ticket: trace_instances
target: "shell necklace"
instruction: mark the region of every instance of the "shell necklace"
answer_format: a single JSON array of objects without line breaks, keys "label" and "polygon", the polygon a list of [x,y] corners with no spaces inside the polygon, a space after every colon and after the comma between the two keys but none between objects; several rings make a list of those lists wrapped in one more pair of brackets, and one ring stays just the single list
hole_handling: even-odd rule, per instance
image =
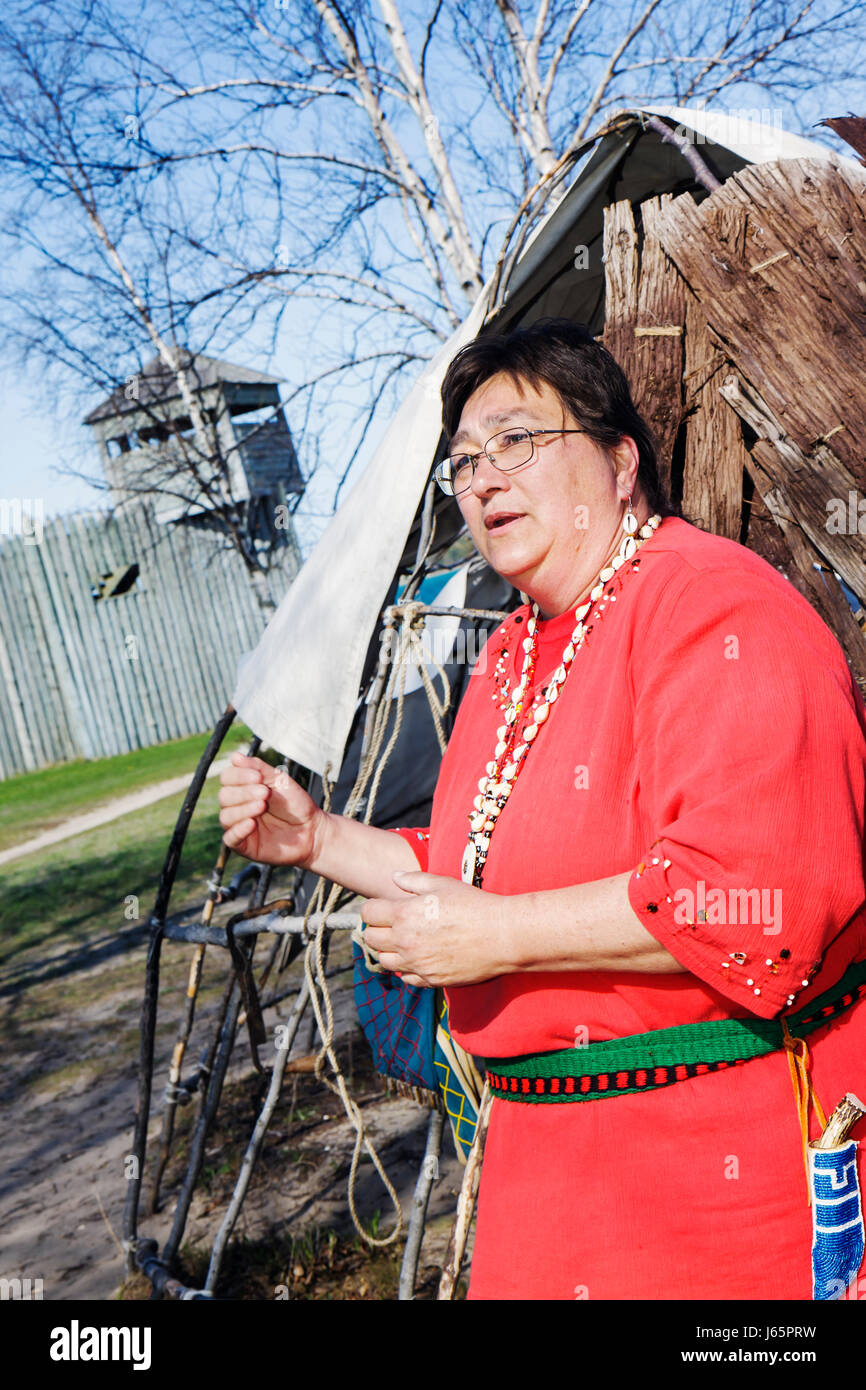
[{"label": "shell necklace", "polygon": [[539,612],[537,603],[533,602],[523,645],[525,655],[520,679],[512,692],[504,714],[505,722],[498,730],[493,759],[486,764],[486,773],[478,782],[479,791],[469,815],[469,836],[462,862],[461,879],[479,888],[491,837],[499,816],[507,802],[526,757],[560,692],[576,655],[591,628],[584,620],[604,592],[604,586],[645,541],[651,538],[661,521],[660,514],[655,514],[635,534],[627,533],[619,551],[601,571],[587,601],[575,609],[575,626],[563,652],[561,660],[522,734],[520,743],[516,742],[516,725],[535,671],[538,651],[537,627]]}]

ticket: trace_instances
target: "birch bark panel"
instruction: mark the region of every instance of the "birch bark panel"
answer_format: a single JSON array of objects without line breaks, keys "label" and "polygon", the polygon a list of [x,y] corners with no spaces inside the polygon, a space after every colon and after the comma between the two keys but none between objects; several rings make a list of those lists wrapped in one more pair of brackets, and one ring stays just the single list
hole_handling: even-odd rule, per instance
[{"label": "birch bark panel", "polygon": [[[741,532],[743,479],[748,469],[757,490],[746,542],[784,572],[836,633],[860,686],[866,689],[866,641],[832,569],[837,570],[856,593],[866,596],[866,550],[858,535],[836,534],[827,525],[831,502],[861,488],[866,478],[866,462],[850,442],[866,433],[866,404],[857,379],[866,325],[866,174],[835,161],[808,160],[747,167],[698,207],[690,196],[648,201],[642,208],[646,238],[636,267],[629,208],[617,204],[606,223],[606,273],[611,321],[604,338],[628,374],[636,403],[654,427],[667,469],[673,440],[661,411],[676,401],[681,381],[686,424],[682,506],[685,516],[706,529],[738,540]],[[678,382],[668,386],[657,359],[641,359],[641,328],[676,322],[678,271],[688,285],[679,295],[685,331]],[[745,447],[741,420],[759,435],[750,450]],[[634,305],[636,331],[629,356],[628,314]],[[668,281],[670,301],[655,287]],[[739,383],[734,395],[722,393],[732,381]]]},{"label": "birch bark panel", "polygon": [[[811,537],[802,523],[802,509],[795,505],[784,470],[780,470],[780,448],[790,456],[796,456],[796,446],[784,434],[775,439],[760,438],[779,424],[761,415],[767,408],[752,389],[747,394],[737,374],[729,373],[721,386],[724,398],[760,436],[752,445],[749,467],[758,496],[777,526],[795,572],[787,575],[833,631],[843,649],[860,688],[866,691],[866,641],[845,595],[831,570],[827,570],[822,551],[824,536]],[[749,542],[756,550],[755,539],[770,539],[766,531],[753,530],[753,516],[749,528]]]},{"label": "birch bark panel", "polygon": [[743,441],[740,418],[719,393],[719,386],[731,368],[724,353],[712,342],[703,309],[694,294],[685,287],[684,407],[686,420],[682,507],[685,517],[702,528],[739,541],[742,524],[743,478],[750,457]]},{"label": "birch bark panel", "polygon": [[624,370],[634,393],[634,337],[638,300],[638,265],[637,234],[631,205],[625,200],[604,208],[605,323],[602,341],[615,360]]},{"label": "birch bark panel", "polygon": [[634,369],[630,376],[635,403],[653,431],[657,447],[660,478],[666,490],[670,490],[672,454],[682,415],[683,345],[685,318],[685,285],[676,267],[665,253],[656,233],[656,224],[663,209],[672,202],[672,194],[643,201],[640,210],[644,238],[640,256],[635,332],[633,353]]},{"label": "birch bark panel", "polygon": [[761,450],[758,456],[762,467],[772,480],[774,487],[785,496],[791,511],[820,554],[837,570],[858,596],[866,595],[866,549],[859,531],[838,532],[833,525],[830,504],[833,499],[847,500],[850,492],[857,493],[856,480],[826,445],[818,445],[808,458],[772,413],[758,390],[732,371],[720,387],[722,394],[759,437],[751,452],[754,458],[759,441],[772,446]]},{"label": "birch bark panel", "polygon": [[753,489],[753,495],[745,504],[747,527],[745,544],[780,572],[810,603],[814,602],[813,586],[808,582],[795,562],[789,545],[775,517],[763,499],[758,482],[755,477],[758,470],[750,457],[749,476]]},{"label": "birch bark panel", "polygon": [[761,492],[768,512],[773,518],[793,562],[794,574],[789,576],[837,637],[861,691],[866,695],[866,643],[863,632],[840,585],[831,571],[823,567],[821,554],[799,524],[788,499],[781,490],[774,487],[772,476],[761,464],[768,459],[775,461],[775,452],[769,442],[758,440],[753,447],[751,466],[757,489]]},{"label": "birch bark panel", "polygon": [[665,254],[655,232],[655,222],[662,208],[671,200],[671,194],[645,201],[640,208],[643,242],[638,255],[638,237],[632,208],[628,202],[618,202],[605,210],[605,323],[603,342],[626,374],[635,404],[651,428],[657,447],[659,474],[665,489],[670,489],[672,451],[682,416],[682,389],[685,286],[673,262]]},{"label": "birch bark panel", "polygon": [[702,303],[711,329],[742,375],[758,384],[771,412],[784,415],[788,432],[807,456],[817,442],[841,424],[844,428],[832,436],[837,457],[863,483],[866,471],[859,443],[866,425],[866,402],[858,379],[866,329],[866,171],[833,159],[781,161],[742,169],[699,206],[685,194],[660,213],[657,228],[662,244]]},{"label": "birch bark panel", "polygon": [[790,545],[793,558],[816,606],[839,638],[853,668],[861,677],[863,636],[834,577],[814,571],[813,563],[826,561],[860,597],[866,596],[866,549],[858,529],[837,531],[830,521],[834,505],[864,491],[866,464],[859,442],[866,430],[866,401],[860,382],[866,319],[866,172],[836,159],[787,161],[743,169],[697,208],[688,194],[676,200],[659,218],[659,236],[702,304],[711,338],[737,368],[737,391],[727,399],[760,437],[751,450],[756,482]]},{"label": "birch bark panel", "polygon": [[[824,119],[819,124],[830,128],[843,139],[861,156],[866,156],[866,118],[850,116],[846,117]],[[861,158],[860,162],[866,166],[866,158]]]}]

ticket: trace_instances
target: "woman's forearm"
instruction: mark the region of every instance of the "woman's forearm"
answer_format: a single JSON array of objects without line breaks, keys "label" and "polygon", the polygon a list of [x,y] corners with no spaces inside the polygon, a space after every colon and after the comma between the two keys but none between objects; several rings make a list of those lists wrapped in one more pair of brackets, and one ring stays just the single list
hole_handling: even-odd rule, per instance
[{"label": "woman's forearm", "polygon": [[403,894],[394,883],[392,875],[396,869],[419,870],[419,862],[406,840],[400,835],[350,819],[339,814],[323,812],[316,835],[314,854],[304,867],[365,897],[381,897],[400,898]]},{"label": "woman's forearm", "polygon": [[615,877],[561,889],[502,897],[502,936],[508,973],[544,971],[632,971],[650,973],[684,973],[684,968],[644,927],[629,904],[627,889],[631,870]]},{"label": "woman's forearm", "polygon": [[630,871],[615,877],[566,888],[511,895],[491,893],[446,876],[415,872],[401,877],[400,887],[406,889],[405,901],[397,901],[392,891],[364,904],[367,939],[385,969],[399,972],[410,985],[451,986],[476,983],[511,974],[550,971],[614,971],[653,974],[686,973],[684,968],[642,925],[627,900]]}]

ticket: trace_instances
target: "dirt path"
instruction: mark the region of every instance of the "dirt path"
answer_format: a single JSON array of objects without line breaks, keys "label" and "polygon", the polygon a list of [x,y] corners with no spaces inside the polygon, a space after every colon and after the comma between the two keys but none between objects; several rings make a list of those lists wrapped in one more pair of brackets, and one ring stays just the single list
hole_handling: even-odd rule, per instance
[{"label": "dirt path", "polygon": [[[31,978],[21,957],[15,957],[14,971],[0,972],[0,1020],[4,1057],[0,1096],[4,1117],[4,1162],[0,1186],[0,1276],[42,1279],[45,1300],[110,1299],[124,1276],[119,1242],[125,1193],[124,1158],[130,1146],[137,1086],[138,1021],[144,960],[145,931],[135,928],[122,952],[98,961],[81,945],[56,957],[46,972],[44,958],[34,958]],[[235,1235],[274,1243],[309,1228],[328,1228],[351,1235],[345,1187],[354,1134],[337,1098],[304,1075],[286,1086]],[[357,1096],[406,1214],[423,1152],[429,1112],[412,1102],[384,1097],[370,1075],[365,1044],[358,1040],[349,971],[335,978],[333,988],[338,1044],[344,1053],[353,1037],[353,1093]],[[191,1258],[203,1259],[220,1224],[239,1158],[254,1121],[257,1084],[244,1032],[240,1032],[228,1078],[222,1115],[208,1143],[205,1173],[195,1195],[186,1234]],[[163,953],[161,1004],[149,1153],[152,1159],[161,1120],[166,1069],[185,992],[190,948],[167,943]],[[422,1256],[430,1280],[444,1250],[461,1173],[449,1135],[431,1201],[431,1227]],[[210,949],[190,1059],[197,1058],[226,979],[225,953]],[[386,1196],[368,1161],[360,1170],[357,1201],[364,1218],[390,1230],[391,1216]],[[162,1244],[170,1226],[183,1164],[177,1162],[165,1176],[166,1207],[159,1215],[142,1217],[139,1231]],[[194,1105],[179,1112],[178,1145],[182,1152]],[[265,1014],[268,1029],[287,1016],[290,999]],[[349,1297],[387,1297],[363,1279]],[[265,1277],[253,1293],[233,1296],[276,1297]],[[307,1052],[310,1037],[305,1019],[294,1051]],[[344,939],[335,945],[333,965],[351,948]],[[316,1296],[302,1280],[292,1297]]]},{"label": "dirt path", "polygon": [[[99,806],[88,812],[68,819],[35,837],[0,852],[0,866],[48,847],[71,837],[93,829],[169,796],[185,793],[189,786],[191,774],[187,773],[177,777],[164,780]],[[218,775],[230,760],[229,756],[216,760],[206,774],[208,778]]]}]

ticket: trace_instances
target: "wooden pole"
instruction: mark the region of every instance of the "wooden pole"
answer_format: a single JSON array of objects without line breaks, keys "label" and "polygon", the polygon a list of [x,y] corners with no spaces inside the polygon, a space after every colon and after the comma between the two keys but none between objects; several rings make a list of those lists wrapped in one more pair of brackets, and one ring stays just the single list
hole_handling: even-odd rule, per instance
[{"label": "wooden pole", "polygon": [[429,1119],[425,1152],[419,1172],[412,1203],[406,1246],[404,1252],[399,1280],[398,1301],[413,1301],[415,1284],[431,1189],[438,1175],[438,1167],[445,1114],[434,1108]]},{"label": "wooden pole", "polygon": [[485,1082],[478,1114],[475,1136],[466,1165],[453,1228],[441,1276],[437,1297],[438,1301],[450,1301],[454,1299],[462,1265],[479,1185],[485,1140],[492,1102],[492,1094]]}]

